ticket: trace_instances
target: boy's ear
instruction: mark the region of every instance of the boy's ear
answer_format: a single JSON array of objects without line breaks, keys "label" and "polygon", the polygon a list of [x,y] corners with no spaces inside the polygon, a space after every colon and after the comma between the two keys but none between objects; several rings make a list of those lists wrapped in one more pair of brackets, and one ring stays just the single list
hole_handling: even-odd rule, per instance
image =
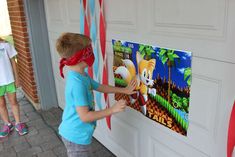
[{"label": "boy's ear", "polygon": [[139,53],[137,50],[136,55],[137,64],[139,64],[142,59],[143,61],[143,59],[140,53]]}]

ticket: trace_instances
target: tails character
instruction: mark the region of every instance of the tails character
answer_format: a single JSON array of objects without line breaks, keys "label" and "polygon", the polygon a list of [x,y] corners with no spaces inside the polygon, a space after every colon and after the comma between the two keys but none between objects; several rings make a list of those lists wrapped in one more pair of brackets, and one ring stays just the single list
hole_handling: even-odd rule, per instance
[{"label": "tails character", "polygon": [[143,59],[143,58],[137,50],[136,55],[136,59],[138,67],[137,72],[134,64],[131,60],[127,59],[122,60],[125,66],[120,66],[115,70],[115,74],[119,74],[124,79],[127,84],[134,78],[136,77],[138,82],[138,84],[136,88],[139,92],[137,92],[137,97],[136,95],[132,95],[130,96],[131,104],[135,103],[138,97],[139,97],[141,108],[141,110],[142,112],[145,116],[147,112],[146,109],[146,103],[148,100],[148,93],[150,93],[154,95],[155,97],[156,93],[156,89],[152,88],[150,88],[154,83],[152,79],[153,70],[154,70],[156,64],[156,60],[155,59],[147,60]]}]

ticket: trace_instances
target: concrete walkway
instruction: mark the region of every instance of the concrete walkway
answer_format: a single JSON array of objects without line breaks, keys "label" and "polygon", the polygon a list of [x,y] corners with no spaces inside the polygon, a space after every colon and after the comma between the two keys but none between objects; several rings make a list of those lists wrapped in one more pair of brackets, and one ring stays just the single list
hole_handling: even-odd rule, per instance
[{"label": "concrete walkway", "polygon": [[[21,111],[21,116],[22,122],[24,122],[28,125],[29,129],[29,133],[24,136],[19,136],[16,131],[12,132],[9,137],[0,140],[0,157],[67,157],[65,148],[60,138],[57,133],[57,129],[61,119],[62,110],[58,108],[53,108],[47,111],[35,111],[35,110],[30,103],[24,96],[20,91],[17,94],[18,101],[20,105]],[[95,157],[115,157],[114,155],[95,139],[93,139],[92,147],[92,151]],[[9,109],[10,119],[13,120],[13,116],[11,111]],[[2,126],[3,122],[0,119],[0,125]]]}]

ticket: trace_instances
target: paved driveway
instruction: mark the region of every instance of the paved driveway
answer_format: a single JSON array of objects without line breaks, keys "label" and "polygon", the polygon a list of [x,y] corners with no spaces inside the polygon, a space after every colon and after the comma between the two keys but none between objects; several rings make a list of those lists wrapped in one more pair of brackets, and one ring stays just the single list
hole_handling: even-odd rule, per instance
[{"label": "paved driveway", "polygon": [[[53,108],[47,111],[35,111],[29,101],[24,97],[23,93],[19,91],[17,94],[18,101],[20,105],[21,111],[21,118],[24,123],[25,121],[29,128],[29,133],[24,136],[19,136],[14,130],[9,137],[0,140],[0,157],[66,157],[66,151],[64,146],[60,138],[57,133],[57,129],[61,119],[62,111],[60,108]],[[95,139],[93,139],[92,147],[92,151],[95,157],[115,157],[114,155]],[[13,116],[11,111],[9,109],[10,119],[13,120]],[[0,119],[0,125],[2,126],[3,122]]]}]

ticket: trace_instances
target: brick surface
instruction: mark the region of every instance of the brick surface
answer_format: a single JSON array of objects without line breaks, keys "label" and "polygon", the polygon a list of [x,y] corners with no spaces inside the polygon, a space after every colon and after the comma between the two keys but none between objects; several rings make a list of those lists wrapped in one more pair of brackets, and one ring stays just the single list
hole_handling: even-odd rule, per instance
[{"label": "brick surface", "polygon": [[41,118],[39,114],[36,112],[29,112],[31,113],[26,113],[26,116],[31,120],[36,120]]},{"label": "brick surface", "polygon": [[[21,110],[21,116],[29,119],[26,123],[28,125],[29,133],[24,136],[19,136],[17,132],[13,131],[7,138],[0,139],[0,157],[67,157],[66,149],[63,143],[58,135],[58,126],[61,120],[62,110],[58,108],[53,108],[47,111],[35,111],[31,104],[29,102],[20,91],[17,94],[17,95]],[[93,157],[116,157],[95,139],[93,139],[92,147]],[[0,119],[0,125],[4,124]]]},{"label": "brick surface", "polygon": [[37,154],[42,152],[42,149],[40,147],[36,146],[25,150],[18,153],[17,154],[18,157],[30,157],[34,155],[38,155]]},{"label": "brick surface", "polygon": [[25,123],[29,121],[30,121],[29,118],[23,115],[23,116],[20,117],[20,121]]},{"label": "brick surface", "polygon": [[22,110],[26,113],[30,113],[35,111],[35,109],[30,105],[26,105],[28,106],[22,106],[21,109]]},{"label": "brick surface", "polygon": [[2,152],[1,150],[0,157],[17,157],[17,155],[13,148],[6,148],[8,149],[4,149]]},{"label": "brick surface", "polygon": [[[45,136],[49,135],[55,132],[54,131],[49,125],[48,127],[40,129],[37,130],[40,132],[40,135]],[[46,122],[44,121],[43,121],[44,123]],[[46,124],[45,123],[45,125],[46,125]]]},{"label": "brick surface", "polygon": [[15,145],[14,148],[17,153],[25,150],[30,148],[31,147],[28,142],[26,142],[24,143]]},{"label": "brick surface", "polygon": [[4,144],[0,143],[0,153],[3,149],[3,145]]},{"label": "brick surface", "polygon": [[[31,55],[29,47],[29,43],[27,25],[26,19],[24,11],[24,4],[22,0],[7,0],[8,8],[8,9],[10,20],[14,42],[15,47],[19,54],[18,57],[18,64],[26,63],[23,65],[25,66],[18,66],[19,72],[19,77],[22,83],[22,88],[24,91],[28,96],[34,103],[38,103],[37,87],[36,86],[34,82],[35,82],[34,74],[33,72]],[[26,54],[29,56],[28,58],[22,57],[21,53],[22,54]],[[30,81],[25,81],[25,79],[27,79],[30,78]]]},{"label": "brick surface", "polygon": [[15,146],[19,144],[23,144],[27,142],[26,141],[25,137],[17,137],[19,138],[15,137],[11,138],[13,136],[10,136],[8,141],[4,142],[3,144],[4,148],[10,148]]},{"label": "brick surface", "polygon": [[40,145],[48,141],[48,139],[44,138],[44,137],[39,135],[39,134],[32,136],[28,138],[27,139],[30,145],[35,146]]},{"label": "brick surface", "polygon": [[98,151],[102,150],[102,146],[103,147],[98,141],[94,140],[93,141],[91,145],[93,146],[91,148],[93,153],[97,152]]},{"label": "brick surface", "polygon": [[42,122],[44,121],[40,118],[41,119],[35,119],[37,120],[30,121],[26,123],[29,127],[36,127],[34,128],[39,129],[47,127],[45,123],[46,122]]},{"label": "brick surface", "polygon": [[[0,138],[0,142],[3,146],[3,142],[4,144],[7,140],[8,142],[8,138]],[[1,123],[1,127],[3,124],[4,123]]]},{"label": "brick surface", "polygon": [[47,151],[45,152],[40,153],[39,152],[38,157],[56,157],[56,155],[51,151]]},{"label": "brick surface", "polygon": [[94,157],[113,157],[112,153],[106,150],[102,149],[101,150],[94,152],[93,151]]},{"label": "brick surface", "polygon": [[67,154],[61,154],[59,155],[57,156],[59,157],[67,157]]},{"label": "brick surface", "polygon": [[66,147],[65,149],[64,145],[62,145],[57,147],[56,147],[52,149],[54,153],[58,156],[62,156],[67,154],[66,151]]},{"label": "brick surface", "polygon": [[9,141],[16,140],[16,137],[18,139],[19,138],[23,138],[20,136],[19,135],[16,131],[13,131],[9,134],[11,135],[7,137],[8,142]]},{"label": "brick surface", "polygon": [[30,127],[28,128],[29,132],[27,135],[24,136],[27,138],[31,136],[37,135],[38,134],[38,130],[34,127]]},{"label": "brick surface", "polygon": [[40,145],[40,146],[43,150],[44,151],[51,150],[60,146],[64,147],[63,146],[63,144],[59,141],[60,142],[52,141],[53,140],[46,142]]}]

